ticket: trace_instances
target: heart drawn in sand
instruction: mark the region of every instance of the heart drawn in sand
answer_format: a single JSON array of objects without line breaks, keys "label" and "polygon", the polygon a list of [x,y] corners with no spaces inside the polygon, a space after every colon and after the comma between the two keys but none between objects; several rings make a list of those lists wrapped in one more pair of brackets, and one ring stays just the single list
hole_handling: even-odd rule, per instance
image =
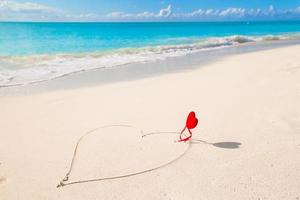
[{"label": "heart drawn in sand", "polygon": [[179,132],[159,132],[144,134],[143,135],[141,130],[133,127],[120,125],[116,125],[112,126],[108,126],[96,129],[83,136],[77,144],[71,166],[69,171],[58,187],[68,185],[114,179],[127,177],[152,171],[168,165],[180,158],[189,149],[190,143],[183,143],[175,142],[180,134]]}]

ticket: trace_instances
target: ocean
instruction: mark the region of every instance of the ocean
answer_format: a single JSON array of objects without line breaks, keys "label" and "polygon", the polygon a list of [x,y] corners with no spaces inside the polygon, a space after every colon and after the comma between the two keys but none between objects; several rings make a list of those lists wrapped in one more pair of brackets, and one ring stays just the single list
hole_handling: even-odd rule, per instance
[{"label": "ocean", "polygon": [[154,61],[176,56],[182,56],[191,53],[217,48],[224,48],[245,43],[267,41],[300,39],[300,21],[275,21],[267,22],[261,21],[259,22],[197,22],[127,23],[44,23],[22,22],[0,22],[0,87],[7,86],[28,84],[41,81],[49,80],[77,72],[101,68],[117,67],[125,64]]}]

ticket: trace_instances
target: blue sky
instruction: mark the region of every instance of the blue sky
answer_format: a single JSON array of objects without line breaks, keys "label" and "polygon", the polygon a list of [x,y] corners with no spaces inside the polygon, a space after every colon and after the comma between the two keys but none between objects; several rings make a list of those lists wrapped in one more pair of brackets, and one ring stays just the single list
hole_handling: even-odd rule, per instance
[{"label": "blue sky", "polygon": [[300,0],[153,0],[149,1],[145,0],[89,0],[0,0],[0,21],[200,21],[223,20],[265,20],[288,19],[300,19]]}]

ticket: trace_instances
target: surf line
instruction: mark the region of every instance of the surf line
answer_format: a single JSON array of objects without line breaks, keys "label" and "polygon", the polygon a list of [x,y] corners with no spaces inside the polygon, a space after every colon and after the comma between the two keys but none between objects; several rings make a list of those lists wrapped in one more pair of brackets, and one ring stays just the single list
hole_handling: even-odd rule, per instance
[{"label": "surf line", "polygon": [[[195,112],[191,112],[188,117],[187,120],[185,128],[180,132],[153,132],[145,134],[144,135],[142,130],[140,130],[140,131],[142,138],[151,136],[157,134],[177,134],[180,136],[180,140],[174,142],[183,142],[187,143],[187,146],[183,152],[178,156],[174,159],[158,166],[148,169],[131,173],[126,174],[117,176],[103,177],[98,177],[100,178],[82,180],[74,181],[69,182],[69,178],[71,174],[76,160],[76,156],[80,145],[80,142],[87,136],[93,134],[95,134],[97,130],[112,127],[123,127],[139,129],[133,126],[127,125],[108,125],[99,127],[87,132],[87,133],[79,138],[76,144],[74,151],[69,169],[65,176],[56,187],[58,188],[70,185],[93,182],[118,179],[139,175],[157,170],[172,164],[181,158],[187,153],[191,146],[190,138],[192,137],[192,132],[189,130],[194,128],[197,126],[198,120],[195,116]],[[183,133],[187,128],[191,136],[185,137],[187,138],[182,138]]]}]

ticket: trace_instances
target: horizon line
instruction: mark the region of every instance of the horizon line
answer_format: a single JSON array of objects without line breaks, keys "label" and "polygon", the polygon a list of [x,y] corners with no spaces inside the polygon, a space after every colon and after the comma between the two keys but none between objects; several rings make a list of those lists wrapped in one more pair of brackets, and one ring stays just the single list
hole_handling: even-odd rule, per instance
[{"label": "horizon line", "polygon": [[33,21],[25,21],[27,20],[21,21],[23,20],[17,21],[1,21],[0,19],[0,23],[200,23],[205,22],[203,23],[209,22],[207,23],[218,22],[216,23],[221,22],[276,22],[295,21],[299,21],[300,23],[300,19],[259,19],[254,20],[252,19],[246,20],[242,19],[244,20],[193,20],[185,20],[158,21]]}]

